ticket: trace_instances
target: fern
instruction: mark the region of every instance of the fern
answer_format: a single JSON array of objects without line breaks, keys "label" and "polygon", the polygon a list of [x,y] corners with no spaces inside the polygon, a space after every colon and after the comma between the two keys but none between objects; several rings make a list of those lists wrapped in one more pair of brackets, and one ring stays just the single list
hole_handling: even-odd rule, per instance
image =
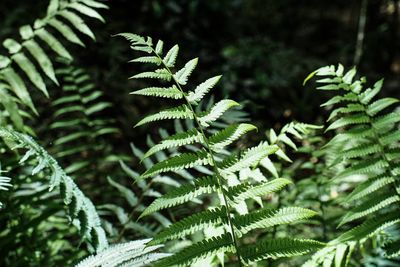
[{"label": "fern", "polygon": [[332,91],[338,93],[322,106],[333,106],[329,119],[330,124],[326,131],[335,130],[339,132],[325,146],[329,154],[329,149],[342,144],[343,149],[338,153],[333,154],[333,160],[330,167],[334,168],[338,165],[344,166],[333,176],[335,182],[342,181],[354,175],[363,175],[368,178],[365,182],[361,183],[341,202],[345,205],[352,201],[355,207],[351,208],[342,218],[338,227],[366,218],[365,222],[347,231],[331,242],[336,248],[332,250],[324,249],[313,261],[320,262],[319,257],[324,257],[325,253],[330,253],[332,260],[337,258],[340,262],[344,257],[338,257],[331,253],[337,253],[343,256],[347,253],[340,252],[346,247],[353,250],[357,242],[361,243],[375,235],[380,231],[397,222],[398,216],[387,215],[391,213],[398,214],[399,188],[398,174],[395,172],[399,161],[399,154],[393,152],[397,150],[399,145],[398,122],[398,116],[396,112],[385,114],[384,111],[400,102],[396,99],[390,98],[375,99],[381,90],[383,83],[382,79],[375,83],[372,88],[364,89],[365,77],[355,81],[356,70],[352,69],[345,74],[343,66],[339,65],[337,68],[330,66],[322,68],[311,74],[308,78],[315,75],[325,77],[316,81],[321,85],[317,89]]},{"label": "fern", "polygon": [[[11,178],[3,176],[0,176],[0,190],[4,191],[8,191],[11,186],[12,188],[12,184],[9,182],[11,182]],[[4,204],[0,202],[0,207],[1,209],[3,205]],[[1,169],[1,164],[0,167],[0,175],[3,171]]]},{"label": "fern", "polygon": [[[110,147],[104,144],[104,138],[120,133],[119,129],[115,127],[115,120],[108,118],[103,114],[114,105],[109,102],[104,100],[105,97],[103,92],[97,89],[90,79],[89,74],[82,69],[75,67],[72,62],[60,59],[62,66],[56,70],[58,76],[62,87],[62,95],[54,100],[52,104],[54,112],[52,120],[47,127],[51,129],[50,133],[52,136],[54,148],[54,154],[58,160],[69,165],[65,172],[81,176],[88,174],[84,171],[90,166],[97,166],[96,169],[101,169],[109,160],[113,155]],[[90,175],[94,176],[97,174],[91,171]],[[80,157],[79,162],[75,159]]]},{"label": "fern", "polygon": [[[25,131],[22,116],[17,112],[15,107],[18,103],[17,99],[11,96],[4,88],[12,91],[21,102],[35,113],[37,112],[30,95],[29,88],[16,67],[20,69],[22,74],[26,75],[32,84],[44,94],[48,96],[47,89],[44,80],[45,75],[55,83],[58,84],[51,58],[47,53],[41,43],[44,43],[59,56],[69,59],[73,59],[60,40],[58,36],[53,35],[52,31],[61,36],[69,42],[84,46],[75,31],[77,31],[94,39],[94,35],[82,18],[83,17],[91,17],[103,21],[104,20],[96,9],[104,9],[108,7],[100,1],[92,0],[79,0],[75,1],[63,0],[51,0],[45,17],[36,20],[33,25],[24,25],[19,28],[21,40],[19,41],[9,38],[3,41],[3,45],[8,51],[8,55],[0,55],[0,77],[2,92],[5,96],[7,100],[1,102],[9,115],[12,122],[18,130]],[[31,55],[41,69],[39,71],[28,56]],[[59,18],[64,19],[67,23],[62,22]]]},{"label": "fern", "polygon": [[[132,61],[137,62],[144,62],[154,65],[156,69],[132,76],[139,79],[146,78],[160,80],[163,84],[167,83],[166,93],[150,93],[146,88],[135,92],[142,92],[155,97],[163,97],[170,96],[168,88],[174,88],[179,90],[180,94],[175,93],[183,102],[180,106],[171,108],[149,116],[141,120],[136,126],[159,120],[172,119],[183,119],[192,120],[194,125],[193,130],[165,140],[144,155],[144,160],[155,151],[159,151],[172,147],[183,148],[187,145],[197,143],[204,148],[187,153],[183,153],[171,158],[166,158],[150,167],[140,178],[148,178],[157,175],[203,166],[212,170],[212,176],[195,181],[194,185],[185,185],[170,192],[155,201],[142,213],[141,217],[162,209],[178,205],[193,199],[201,194],[208,194],[212,189],[220,199],[219,205],[214,209],[190,216],[173,224],[156,236],[151,244],[157,244],[169,240],[183,237],[208,228],[216,229],[220,226],[224,232],[211,235],[207,238],[181,250],[174,255],[158,262],[155,266],[187,266],[205,258],[209,258],[221,253],[234,253],[240,265],[252,261],[267,259],[270,255],[279,256],[287,256],[305,253],[317,247],[307,241],[291,240],[274,244],[256,245],[254,250],[261,249],[261,253],[256,256],[252,254],[252,250],[243,250],[235,229],[241,227],[242,220],[234,220],[238,215],[234,213],[233,206],[238,206],[230,200],[237,191],[243,199],[262,196],[280,188],[273,189],[264,179],[255,185],[248,184],[238,185],[236,190],[232,183],[232,175],[250,167],[257,167],[262,160],[280,150],[278,146],[267,142],[263,142],[236,155],[225,156],[217,152],[232,143],[245,133],[256,127],[246,124],[225,129],[211,137],[208,136],[208,128],[223,116],[226,111],[238,105],[235,101],[227,99],[218,102],[206,110],[195,109],[194,105],[198,105],[206,93],[217,84],[220,76],[212,78],[196,87],[194,91],[185,92],[182,86],[188,84],[188,79],[197,65],[198,60],[194,59],[187,62],[184,67],[174,73],[173,69],[176,64],[179,48],[176,44],[164,55],[163,50],[164,44],[161,40],[154,45],[150,37],[146,38],[130,33],[119,34],[126,38],[131,44],[132,49],[147,54]],[[305,210],[299,210],[306,219],[316,214]],[[275,252],[281,246],[287,248],[287,252],[279,254]],[[251,189],[256,191],[250,194]],[[270,182],[275,184],[275,179]]]},{"label": "fern", "polygon": [[124,243],[110,246],[105,250],[95,255],[90,256],[86,258],[77,264],[76,267],[84,267],[107,266],[145,266],[170,255],[165,253],[156,252],[161,246],[149,246],[148,243],[150,239],[145,240],[141,240]]},{"label": "fern", "polygon": [[56,160],[52,157],[39,145],[30,137],[12,130],[4,128],[0,128],[0,136],[5,139],[16,143],[16,148],[22,148],[28,150],[20,160],[20,164],[33,157],[37,159],[38,162],[32,170],[32,176],[47,169],[49,172],[49,190],[51,191],[55,188],[59,188],[65,205],[69,208],[69,216],[76,221],[81,233],[97,251],[103,251],[108,245],[104,230],[102,229],[100,218],[93,204],[80,190],[74,182],[71,177],[68,176],[58,164]]}]

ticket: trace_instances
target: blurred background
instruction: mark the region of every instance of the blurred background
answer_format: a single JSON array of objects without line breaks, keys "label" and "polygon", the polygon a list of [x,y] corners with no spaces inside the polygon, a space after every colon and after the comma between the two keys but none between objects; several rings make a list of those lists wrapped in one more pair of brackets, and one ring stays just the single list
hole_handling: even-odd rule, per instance
[{"label": "blurred background", "polygon": [[[184,0],[113,0],[109,3],[110,9],[103,14],[106,19],[104,26],[96,22],[91,27],[97,36],[97,43],[87,42],[87,49],[76,48],[75,54],[78,65],[87,69],[97,84],[119,108],[110,110],[121,125],[130,139],[134,139],[140,130],[132,130],[132,126],[144,112],[152,109],[151,104],[141,97],[128,96],[129,92],[140,88],[129,77],[138,72],[138,66],[125,63],[134,56],[126,43],[111,35],[122,32],[131,32],[163,39],[169,46],[179,42],[182,62],[196,56],[201,57],[196,78],[201,79],[223,73],[223,81],[215,92],[217,97],[226,96],[245,102],[246,109],[262,128],[279,127],[278,123],[294,120],[313,122],[318,120],[318,107],[321,102],[320,95],[309,87],[303,87],[302,82],[310,72],[323,65],[341,63],[348,67],[357,65],[359,72],[373,80],[385,77],[385,92],[398,97],[400,79],[399,0],[356,0],[352,1],[284,0],[279,1],[261,0],[222,0],[218,1]],[[48,1],[10,0],[2,0],[3,7],[0,11],[0,39],[18,33],[13,30],[23,22],[30,23],[39,14],[44,12]]]}]

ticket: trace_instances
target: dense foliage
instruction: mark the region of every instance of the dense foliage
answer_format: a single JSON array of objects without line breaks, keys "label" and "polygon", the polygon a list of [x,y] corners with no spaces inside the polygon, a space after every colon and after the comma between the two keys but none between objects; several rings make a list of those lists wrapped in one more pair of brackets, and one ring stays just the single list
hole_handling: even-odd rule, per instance
[{"label": "dense foliage", "polygon": [[[357,16],[340,12],[355,5],[338,1],[329,19],[319,14],[317,26],[309,31],[322,34],[319,27],[335,37],[341,34],[325,26],[336,19],[336,24],[356,25],[355,35],[344,30],[343,35],[354,38],[354,48],[326,41],[331,47],[303,47],[303,40],[294,46],[289,41],[311,33],[300,33],[294,21],[313,21],[290,12],[293,24],[284,20],[278,11],[287,6],[304,14],[313,15],[324,5],[317,1],[300,6],[290,1],[157,1],[50,0],[47,7],[42,1],[29,12],[24,5],[5,13],[1,10],[4,26],[0,31],[3,46],[0,57],[0,230],[1,266],[347,266],[400,266],[400,143],[398,99],[392,89],[399,85],[398,41],[400,1],[358,1]],[[267,25],[283,27],[279,33],[267,30],[268,37],[256,33]],[[136,24],[133,33],[114,34],[125,30],[127,22]],[[374,38],[391,40],[388,48],[379,47]],[[375,20],[382,25],[380,33],[372,24]],[[379,63],[373,60],[378,55],[383,57]],[[330,65],[327,60],[344,62]]]}]

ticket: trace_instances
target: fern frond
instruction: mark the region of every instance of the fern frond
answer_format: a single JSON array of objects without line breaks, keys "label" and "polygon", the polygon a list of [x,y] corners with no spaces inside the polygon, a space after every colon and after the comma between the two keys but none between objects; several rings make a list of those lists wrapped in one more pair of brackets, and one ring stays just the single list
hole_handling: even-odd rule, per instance
[{"label": "fern frond", "polygon": [[215,255],[222,252],[231,252],[235,251],[231,235],[229,234],[223,234],[223,235],[204,240],[200,242],[196,243],[169,257],[158,262],[154,265],[155,267],[172,266],[189,266],[193,263],[200,259],[205,258],[210,255]]},{"label": "fern frond", "polygon": [[245,247],[241,247],[239,251],[244,261],[248,264],[258,261],[270,258],[290,257],[294,256],[303,255],[317,249],[321,248],[325,246],[325,244],[314,240],[306,239],[277,238],[273,240],[260,241],[257,245],[249,245]]},{"label": "fern frond", "polygon": [[149,243],[153,245],[158,244],[162,244],[168,240],[179,239],[196,232],[212,226],[222,224],[220,223],[227,224],[226,213],[226,208],[224,207],[214,209],[196,213],[177,222],[171,225],[167,228],[158,233],[154,239]]},{"label": "fern frond", "polygon": [[179,46],[177,45],[175,45],[169,50],[165,56],[162,61],[164,62],[166,66],[170,68],[175,66],[175,65],[179,50]]},{"label": "fern frond", "polygon": [[80,262],[74,267],[84,267],[107,266],[118,266],[129,263],[129,266],[134,266],[136,265],[141,266],[146,265],[163,258],[169,256],[170,254],[154,252],[163,246],[149,246],[148,243],[151,239],[147,239],[145,240],[141,240],[124,243],[111,246],[105,250],[95,255],[91,255]]},{"label": "fern frond", "polygon": [[174,157],[170,158],[156,164],[144,173],[140,177],[145,178],[159,174],[164,172],[175,171],[190,168],[197,166],[212,165],[213,163],[210,158],[210,156],[206,150],[200,150],[199,152],[193,153],[184,153]]},{"label": "fern frond", "polygon": [[239,233],[239,236],[243,235],[253,230],[258,228],[263,229],[269,228],[273,226],[287,224],[292,224],[303,220],[308,219],[318,214],[311,210],[302,208],[294,207],[285,207],[287,208],[275,209],[264,209],[251,213],[239,216],[235,218],[233,222]]},{"label": "fern frond", "polygon": [[102,229],[100,218],[93,204],[83,193],[74,182],[72,178],[67,175],[58,164],[56,160],[52,157],[39,145],[30,137],[24,134],[19,133],[9,129],[4,128],[0,128],[0,136],[5,139],[10,140],[18,144],[18,148],[24,148],[28,150],[26,156],[21,159],[21,163],[34,155],[37,158],[39,162],[32,171],[33,175],[45,169],[50,170],[51,176],[49,186],[50,190],[56,187],[60,188],[61,195],[65,204],[70,209],[70,215],[73,219],[77,219],[80,223],[80,231],[98,251],[104,250],[108,245],[104,230]]},{"label": "fern frond", "polygon": [[386,108],[390,106],[399,102],[399,100],[395,98],[383,98],[378,100],[368,105],[368,107],[366,111],[367,114],[371,116],[374,116]]},{"label": "fern frond", "polygon": [[194,117],[193,112],[185,105],[181,105],[181,106],[164,110],[159,112],[155,114],[150,115],[146,117],[137,123],[134,127],[137,127],[147,123],[161,120],[172,119],[193,119]]},{"label": "fern frond", "polygon": [[212,177],[204,177],[196,180],[194,184],[186,184],[172,190],[166,194],[159,198],[158,198],[145,209],[140,217],[146,216],[154,212],[167,208],[176,206],[185,203],[194,199],[202,194],[211,193],[217,190],[218,186],[214,178]]}]

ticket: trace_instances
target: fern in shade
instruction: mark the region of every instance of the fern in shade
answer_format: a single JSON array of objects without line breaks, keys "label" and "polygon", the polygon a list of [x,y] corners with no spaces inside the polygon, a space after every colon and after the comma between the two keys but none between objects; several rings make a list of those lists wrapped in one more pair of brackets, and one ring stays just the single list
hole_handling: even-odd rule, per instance
[{"label": "fern in shade", "polygon": [[[156,69],[131,76],[135,79],[146,79],[159,80],[161,84],[166,86],[152,86],[133,93],[158,98],[172,98],[181,103],[173,107],[148,116],[141,120],[136,126],[163,120],[178,119],[192,120],[195,128],[190,132],[183,133],[162,141],[156,147],[156,151],[174,147],[182,148],[189,143],[202,148],[193,152],[185,152],[157,163],[141,175],[140,179],[148,179],[159,174],[191,169],[200,166],[210,169],[211,175],[207,177],[197,177],[194,184],[180,186],[154,201],[150,206],[143,211],[141,217],[148,215],[153,212],[185,203],[193,199],[200,194],[216,194],[220,201],[216,208],[207,210],[202,213],[189,216],[173,224],[158,234],[150,243],[154,245],[170,239],[180,238],[204,230],[210,226],[223,229],[223,233],[217,233],[181,250],[172,256],[157,262],[154,266],[187,266],[193,264],[202,259],[224,254],[235,260],[241,265],[251,262],[265,259],[269,257],[288,257],[303,254],[324,245],[317,242],[308,244],[306,240],[275,239],[265,244],[255,244],[253,249],[245,249],[248,245],[243,244],[236,232],[242,227],[244,222],[256,225],[251,213],[242,214],[239,220],[234,208],[236,199],[239,195],[242,201],[278,191],[289,183],[284,179],[234,184],[230,183],[232,176],[244,169],[258,166],[261,160],[281,150],[277,145],[264,142],[238,153],[232,153],[227,156],[220,153],[221,149],[229,149],[229,145],[255,126],[247,124],[241,124],[237,126],[220,130],[213,138],[208,135],[207,129],[221,117],[225,112],[239,104],[233,100],[225,99],[218,102],[206,110],[196,111],[195,106],[199,104],[203,98],[219,82],[220,76],[216,76],[196,86],[193,91],[185,91],[183,87],[188,84],[189,78],[195,69],[198,62],[197,58],[190,60],[181,68],[175,67],[180,46],[176,45],[164,53],[164,42],[158,41],[154,44],[150,37],[145,38],[134,34],[119,34],[126,38],[131,44],[132,49],[146,54],[131,61],[152,64]],[[273,225],[285,223],[289,224],[312,217],[315,213],[306,209],[298,210],[303,216],[283,217],[279,215],[281,211],[264,216],[256,216],[263,230],[269,227],[261,223],[267,219]],[[285,247],[281,254],[277,252],[275,252]],[[150,151],[144,155],[151,155],[153,151]]]},{"label": "fern in shade", "polygon": [[64,171],[58,164],[56,160],[51,156],[29,136],[6,128],[0,128],[0,136],[8,141],[16,144],[15,149],[22,149],[26,150],[25,154],[21,157],[20,164],[22,164],[31,158],[37,159],[37,164],[33,166],[32,175],[42,172],[48,173],[49,177],[48,185],[50,192],[55,188],[59,188],[61,196],[65,204],[68,208],[70,217],[76,224],[85,240],[98,251],[102,251],[108,246],[108,242],[106,238],[105,233],[102,227],[100,218],[92,202],[85,196],[72,179]]},{"label": "fern in shade", "polygon": [[[90,17],[104,22],[104,20],[97,10],[109,8],[103,3],[96,0],[78,0],[74,1],[66,0],[51,0],[44,18],[38,19],[31,25],[24,25],[19,28],[19,34],[22,40],[17,40],[9,38],[5,39],[2,43],[4,47],[9,53],[6,55],[0,55],[0,96],[0,102],[7,112],[12,123],[18,130],[22,131],[26,130],[23,123],[23,117],[20,113],[17,107],[19,102],[30,108],[31,112],[37,113],[36,109],[32,101],[30,93],[28,89],[31,85],[26,83],[25,77],[29,80],[31,84],[39,90],[46,96],[48,96],[48,92],[45,81],[45,76],[57,84],[58,84],[50,54],[46,50],[51,50],[56,54],[64,58],[72,59],[71,55],[65,47],[63,43],[71,43],[82,46],[85,46],[79,35],[85,35],[94,40],[95,38],[93,33],[87,25],[83,18]],[[39,67],[39,69],[35,66],[34,61]],[[10,90],[13,94],[9,95]]]},{"label": "fern in shade", "polygon": [[[399,204],[400,200],[400,190],[398,166],[400,159],[399,148],[400,134],[398,128],[400,117],[398,112],[389,112],[390,108],[397,107],[399,99],[389,97],[381,98],[377,97],[383,86],[383,80],[379,80],[370,88],[366,88],[366,78],[355,79],[356,73],[354,68],[345,73],[343,65],[333,66],[322,67],[310,75],[307,80],[315,75],[322,78],[317,80],[319,90],[328,91],[335,93],[333,97],[321,106],[333,107],[328,119],[329,125],[325,131],[335,131],[335,136],[325,145],[326,149],[340,145],[344,148],[337,153],[333,154],[333,161],[329,167],[333,168],[339,164],[344,166],[332,178],[334,182],[343,181],[355,176],[363,176],[367,178],[356,186],[354,190],[342,200],[342,204],[346,207],[351,207],[341,219],[338,225],[339,229],[348,226],[349,230],[330,242],[336,249],[324,249],[329,255],[338,254],[331,259],[339,262],[348,263],[347,255],[352,252],[357,243],[362,243],[375,236],[400,220]],[[319,262],[325,254],[320,252],[321,257],[315,257],[314,262]]]},{"label": "fern in shade", "polygon": [[145,240],[140,240],[124,243],[113,245],[101,252],[95,255],[90,256],[78,263],[75,267],[85,267],[108,266],[129,266],[134,267],[147,266],[155,261],[159,260],[168,256],[170,254],[157,252],[158,249],[162,247],[162,245],[152,246],[147,246],[147,244],[151,239],[147,239]]}]

